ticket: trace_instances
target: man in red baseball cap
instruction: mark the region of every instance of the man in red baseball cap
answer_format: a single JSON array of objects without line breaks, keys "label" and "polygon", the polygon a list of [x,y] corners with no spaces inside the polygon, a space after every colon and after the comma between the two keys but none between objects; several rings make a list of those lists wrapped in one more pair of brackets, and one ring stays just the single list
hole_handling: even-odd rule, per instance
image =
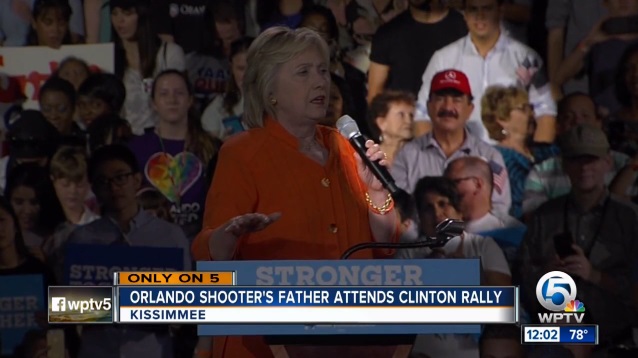
[{"label": "man in red baseball cap", "polygon": [[428,133],[409,142],[397,153],[392,165],[391,172],[397,185],[408,192],[413,192],[417,182],[425,176],[441,176],[448,164],[458,158],[470,156],[483,158],[488,162],[493,173],[494,181],[492,196],[492,207],[495,212],[507,213],[511,204],[511,198],[509,180],[502,155],[492,146],[471,133],[466,129],[466,125],[474,109],[472,90],[467,76],[462,72],[455,69],[447,69],[434,75],[430,84],[429,98],[427,102],[427,112],[432,121],[432,130]]},{"label": "man in red baseball cap", "polygon": [[430,86],[430,93],[434,93],[446,90],[455,90],[457,93],[467,95],[472,99],[472,94],[468,78],[463,72],[453,69],[443,71],[438,73],[434,76]]},{"label": "man in red baseball cap", "polygon": [[432,120],[433,130],[437,129],[445,131],[447,138],[453,139],[454,147],[462,143],[465,135],[464,128],[474,109],[472,92],[470,86],[467,76],[461,71],[451,69],[437,73],[433,78],[430,87],[430,96],[427,104],[428,114]]}]

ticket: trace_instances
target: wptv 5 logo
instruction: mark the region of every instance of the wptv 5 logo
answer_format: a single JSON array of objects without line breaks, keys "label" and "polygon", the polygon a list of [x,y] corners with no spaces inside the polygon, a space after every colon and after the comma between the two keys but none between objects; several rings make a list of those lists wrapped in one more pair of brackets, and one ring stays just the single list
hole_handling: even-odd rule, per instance
[{"label": "wptv 5 logo", "polygon": [[101,301],[93,300],[92,298],[88,300],[68,300],[64,297],[51,297],[51,310],[54,312],[67,312],[67,306],[70,312],[78,312],[83,313],[86,311],[97,311],[104,310],[106,311],[111,309],[111,298],[106,298]]},{"label": "wptv 5 logo", "polygon": [[559,323],[583,323],[585,308],[583,303],[576,299],[577,290],[575,281],[566,273],[559,271],[553,271],[544,275],[538,282],[536,288],[536,293],[537,299],[541,306],[552,313],[538,313],[540,323],[554,324]]}]

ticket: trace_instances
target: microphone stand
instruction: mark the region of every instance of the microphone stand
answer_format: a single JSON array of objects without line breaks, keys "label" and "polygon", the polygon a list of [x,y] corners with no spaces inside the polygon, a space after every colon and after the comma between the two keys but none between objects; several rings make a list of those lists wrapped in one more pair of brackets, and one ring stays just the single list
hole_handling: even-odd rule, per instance
[{"label": "microphone stand", "polygon": [[453,238],[462,234],[466,224],[462,221],[450,219],[446,219],[436,226],[436,237],[427,237],[423,238],[418,241],[409,243],[394,243],[372,242],[368,242],[355,245],[346,250],[342,255],[340,259],[347,259],[356,252],[367,249],[398,249],[421,248],[438,248],[444,246]]}]

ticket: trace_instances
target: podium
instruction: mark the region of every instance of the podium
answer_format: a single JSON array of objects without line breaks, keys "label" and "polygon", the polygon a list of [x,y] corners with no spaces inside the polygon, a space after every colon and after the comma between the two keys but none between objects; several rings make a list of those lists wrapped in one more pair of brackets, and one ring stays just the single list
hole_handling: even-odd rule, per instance
[{"label": "podium", "polygon": [[[354,288],[361,286],[480,286],[480,259],[474,259],[374,260],[294,260],[260,261],[207,261],[197,262],[197,271],[235,271],[235,286],[345,286]],[[418,334],[480,334],[480,325],[414,324],[314,324],[310,322],[302,324],[290,324],[282,322],[277,324],[231,324],[198,326],[198,335],[203,336],[263,336],[276,358],[353,357],[380,358],[407,358]]]}]

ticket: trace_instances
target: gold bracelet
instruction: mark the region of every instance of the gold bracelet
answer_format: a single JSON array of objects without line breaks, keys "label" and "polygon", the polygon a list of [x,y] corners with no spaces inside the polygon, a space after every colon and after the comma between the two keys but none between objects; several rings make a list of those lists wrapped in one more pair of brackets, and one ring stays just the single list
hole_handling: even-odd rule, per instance
[{"label": "gold bracelet", "polygon": [[394,202],[392,197],[390,193],[389,193],[387,198],[384,203],[381,207],[376,206],[371,200],[369,193],[365,192],[365,198],[367,203],[373,212],[378,213],[376,214],[384,215],[388,212],[392,210],[394,207]]}]

